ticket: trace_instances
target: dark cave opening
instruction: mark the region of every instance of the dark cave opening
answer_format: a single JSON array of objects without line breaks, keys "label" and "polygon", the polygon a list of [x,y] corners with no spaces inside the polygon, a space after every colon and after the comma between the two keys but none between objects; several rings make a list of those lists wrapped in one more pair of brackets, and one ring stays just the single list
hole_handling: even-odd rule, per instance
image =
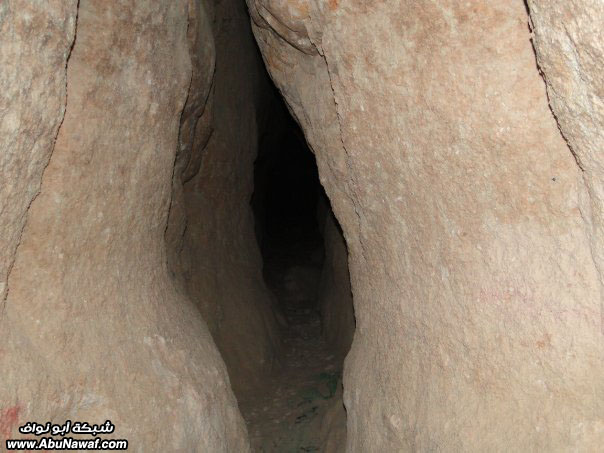
[{"label": "dark cave opening", "polygon": [[254,191],[251,202],[255,217],[256,235],[263,258],[263,273],[267,286],[276,296],[282,310],[315,310],[325,250],[321,227],[329,210],[329,203],[319,179],[315,158],[310,150],[298,125],[289,114],[282,101],[275,101],[270,116],[270,124],[276,125],[260,138],[258,156],[254,166]]},{"label": "dark cave opening", "polygon": [[254,190],[251,200],[257,241],[262,255],[264,282],[276,301],[274,308],[281,322],[279,336],[281,343],[277,360],[280,365],[262,391],[254,398],[245,398],[239,402],[247,423],[254,451],[319,451],[320,445],[332,444],[344,446],[346,436],[346,416],[342,398],[342,378],[343,360],[349,349],[354,331],[354,317],[348,272],[347,253],[343,236],[320,181],[316,161],[299,126],[289,113],[282,99],[276,95],[267,116],[265,132],[259,139],[257,159],[254,164]]}]

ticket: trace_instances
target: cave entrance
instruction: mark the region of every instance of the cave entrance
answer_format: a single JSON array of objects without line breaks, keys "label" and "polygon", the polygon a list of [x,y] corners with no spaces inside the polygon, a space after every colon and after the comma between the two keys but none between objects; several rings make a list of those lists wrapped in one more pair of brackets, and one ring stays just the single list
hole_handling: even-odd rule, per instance
[{"label": "cave entrance", "polygon": [[[255,219],[256,236],[263,259],[263,274],[265,282],[274,297],[276,311],[280,320],[281,345],[277,360],[278,365],[272,377],[254,397],[241,399],[240,407],[248,425],[253,451],[318,451],[327,444],[344,445],[346,432],[346,418],[342,398],[342,375],[343,359],[349,348],[354,327],[345,245],[319,178],[316,162],[301,130],[279,97],[276,96],[269,113],[267,132],[260,137],[257,160],[254,165],[254,191],[251,204]],[[335,287],[344,288],[345,296],[339,298]]]}]

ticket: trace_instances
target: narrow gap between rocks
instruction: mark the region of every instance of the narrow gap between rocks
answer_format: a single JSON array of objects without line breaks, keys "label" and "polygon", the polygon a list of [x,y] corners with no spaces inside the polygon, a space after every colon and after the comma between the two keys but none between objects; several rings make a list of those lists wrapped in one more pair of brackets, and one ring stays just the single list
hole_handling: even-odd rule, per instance
[{"label": "narrow gap between rocks", "polygon": [[[260,137],[257,160],[254,165],[254,189],[251,204],[254,215],[256,236],[263,260],[263,278],[274,299],[274,307],[278,321],[281,343],[272,375],[255,391],[239,396],[241,411],[247,423],[253,450],[261,452],[336,451],[344,447],[346,432],[346,418],[342,398],[342,371],[344,358],[350,346],[354,329],[354,319],[349,282],[345,244],[326,195],[320,183],[315,159],[306,142],[302,131],[289,114],[283,102],[276,97],[270,110],[267,132]],[[345,296],[338,297],[336,286]]]},{"label": "narrow gap between rocks", "polygon": [[[346,443],[346,414],[343,402],[342,367],[351,344],[355,326],[346,244],[319,179],[317,165],[302,132],[270,77],[251,31],[251,20],[244,1],[231,0],[217,3],[212,13],[213,49],[203,48],[196,59],[190,89],[181,119],[180,144],[174,167],[172,201],[166,234],[169,267],[175,282],[198,308],[228,371],[229,383],[247,426],[253,452],[315,451],[340,452]],[[190,49],[207,42],[197,21],[189,18]],[[214,69],[201,56],[216,64]],[[212,78],[211,87],[203,83]]]}]

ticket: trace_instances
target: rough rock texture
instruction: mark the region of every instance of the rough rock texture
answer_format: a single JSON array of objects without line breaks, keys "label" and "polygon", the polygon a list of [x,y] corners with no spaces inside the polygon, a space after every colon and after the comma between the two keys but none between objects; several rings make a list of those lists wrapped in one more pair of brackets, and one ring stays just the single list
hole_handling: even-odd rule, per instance
[{"label": "rough rock texture", "polygon": [[277,344],[275,320],[271,304],[271,297],[262,279],[262,263],[254,231],[254,221],[250,204],[253,188],[253,163],[257,153],[258,137],[265,125],[263,119],[270,97],[269,82],[252,36],[245,4],[238,0],[229,0],[216,3],[214,30],[217,59],[214,79],[212,135],[201,156],[201,170],[184,185],[184,201],[186,208],[187,224],[181,261],[188,290],[192,299],[198,304],[227,365],[235,392],[248,391],[258,386],[271,370]]},{"label": "rough rock texture", "polygon": [[340,386],[329,408],[326,412],[321,423],[320,435],[321,439],[321,451],[325,453],[341,453],[346,451],[346,412],[342,400],[342,387]]},{"label": "rough rock texture", "polygon": [[325,260],[323,266],[319,291],[319,299],[318,303],[321,314],[323,336],[334,351],[343,359],[349,351],[353,338],[355,327],[355,322],[353,304],[348,267],[348,255],[345,242],[336,219],[331,212],[327,216],[323,233],[325,248]]},{"label": "rough rock texture", "polygon": [[256,36],[269,71],[303,128],[318,161],[321,178],[347,240],[357,328],[345,369],[344,396],[348,414],[347,451],[597,451],[604,442],[602,341],[599,279],[591,253],[589,220],[581,215],[589,207],[587,190],[580,171],[549,110],[544,84],[536,67],[523,1],[388,0],[380,2],[348,0],[278,2],[271,0],[248,0]]},{"label": "rough rock texture", "polygon": [[0,122],[0,243],[0,305],[6,300],[7,280],[26,219],[29,205],[38,192],[43,172],[53,148],[57,131],[64,114],[66,87],[66,64],[74,38],[75,24],[76,0],[67,1],[53,0],[34,6],[30,1],[11,0],[0,3]]},{"label": "rough rock texture", "polygon": [[[547,83],[550,104],[562,133],[583,171],[583,178],[589,194],[589,206],[583,214],[587,224],[592,245],[592,254],[599,273],[601,297],[604,297],[604,166],[601,158],[604,147],[604,73],[603,69],[604,51],[604,3],[598,0],[548,1],[530,0],[529,4],[531,21],[534,33],[534,42],[538,63]],[[604,301],[600,313],[602,317],[602,333],[604,336]]]},{"label": "rough rock texture", "polygon": [[215,44],[212,31],[213,2],[197,0],[189,3],[189,13],[187,35],[192,67],[190,83],[186,102],[181,115],[178,146],[174,165],[172,193],[167,227],[165,235],[168,253],[168,263],[173,276],[182,280],[185,270],[181,256],[187,252],[184,248],[184,234],[187,224],[186,210],[183,192],[183,184],[195,176],[199,171],[203,152],[213,131],[213,102],[212,89],[215,70]]},{"label": "rough rock texture", "polygon": [[[79,0],[76,41],[67,68],[67,108],[50,161],[44,173],[40,193],[29,209],[28,218],[8,284],[8,297],[0,319],[1,344],[0,439],[16,435],[16,427],[28,420],[60,422],[67,418],[98,423],[110,418],[116,426],[115,437],[129,439],[131,451],[247,451],[246,430],[230,388],[225,367],[197,308],[170,277],[164,241],[181,113],[193,78],[187,37],[188,10],[195,11],[194,2],[108,1]],[[73,34],[76,2],[51,2],[32,11],[13,2],[1,5],[3,29],[15,27],[9,48],[2,39],[3,62],[14,48],[24,56],[15,69],[0,72],[17,96],[13,119],[3,125],[18,141],[3,143],[2,162],[9,156],[9,177],[29,179],[9,193],[9,211],[5,212],[5,189],[2,185],[3,223],[18,229],[25,209],[37,187],[40,171],[50,152],[53,136],[61,120],[65,85],[65,61]],[[10,72],[26,74],[14,89]],[[24,135],[33,139],[30,144],[20,141]],[[14,249],[13,238],[3,252]],[[26,172],[19,165],[32,165]]]}]

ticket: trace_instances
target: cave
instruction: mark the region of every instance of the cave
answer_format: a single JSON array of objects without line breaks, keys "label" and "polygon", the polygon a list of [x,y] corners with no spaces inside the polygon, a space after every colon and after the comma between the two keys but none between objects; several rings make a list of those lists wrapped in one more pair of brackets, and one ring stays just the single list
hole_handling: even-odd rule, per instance
[{"label": "cave", "polygon": [[270,126],[260,138],[254,169],[254,190],[251,201],[255,222],[256,237],[262,257],[264,281],[273,298],[280,340],[276,366],[270,378],[252,392],[238,396],[239,404],[247,424],[253,451],[318,451],[328,441],[335,446],[345,443],[345,410],[342,402],[341,381],[343,360],[350,347],[354,330],[354,315],[349,280],[345,242],[320,181],[314,155],[307,145],[303,133],[279,97],[275,96],[267,121]]},{"label": "cave", "polygon": [[604,180],[600,152],[604,144],[603,6],[588,0],[447,1],[273,0],[47,0],[6,0],[0,8],[0,450],[124,448],[135,451],[232,452],[598,451],[604,443],[604,247]]}]

